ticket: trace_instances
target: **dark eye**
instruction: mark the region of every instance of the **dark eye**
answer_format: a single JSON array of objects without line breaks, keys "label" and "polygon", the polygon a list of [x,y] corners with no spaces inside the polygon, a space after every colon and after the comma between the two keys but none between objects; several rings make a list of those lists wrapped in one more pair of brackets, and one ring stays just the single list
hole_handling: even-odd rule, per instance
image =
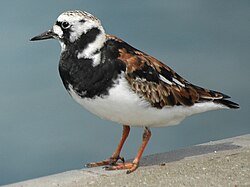
[{"label": "dark eye", "polygon": [[70,26],[71,25],[67,22],[62,22],[61,26],[62,26],[63,29],[68,29]]}]

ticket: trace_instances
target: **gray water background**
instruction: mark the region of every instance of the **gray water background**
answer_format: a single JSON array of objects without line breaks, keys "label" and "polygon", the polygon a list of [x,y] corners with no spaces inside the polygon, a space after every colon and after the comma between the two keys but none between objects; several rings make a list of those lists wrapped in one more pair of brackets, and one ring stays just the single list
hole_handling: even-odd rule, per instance
[{"label": "gray water background", "polygon": [[[100,119],[87,111],[73,101],[63,87],[57,71],[60,49],[57,41],[50,41],[33,43],[29,42],[29,38],[44,31],[52,26],[58,15],[66,10],[78,9],[88,11],[100,18],[107,33],[117,35],[132,45],[152,55],[167,64],[188,80],[198,85],[223,92],[231,96],[234,101],[240,103],[241,109],[237,111],[229,110],[210,112],[190,117],[179,125],[166,128],[152,129],[152,138],[146,150],[144,155],[177,149],[183,147],[214,140],[250,133],[249,115],[250,73],[250,0],[244,0],[189,0],[153,0],[134,1],[100,0],[70,1],[62,0],[58,1],[46,0],[41,1],[29,0],[1,0],[0,15],[0,53],[1,57],[0,70],[0,185],[83,167],[85,163],[103,159],[110,156],[118,142],[122,128],[114,123]],[[141,141],[142,128],[133,128],[129,138],[124,147],[122,154],[125,158],[132,158],[136,153]]]}]

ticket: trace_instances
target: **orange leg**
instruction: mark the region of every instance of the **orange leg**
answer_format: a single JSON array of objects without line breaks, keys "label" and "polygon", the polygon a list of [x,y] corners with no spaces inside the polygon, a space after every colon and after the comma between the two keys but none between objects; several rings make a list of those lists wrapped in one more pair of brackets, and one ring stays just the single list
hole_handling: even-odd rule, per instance
[{"label": "orange leg", "polygon": [[123,125],[123,131],[122,136],[118,145],[116,149],[110,158],[99,162],[88,163],[86,166],[87,167],[95,167],[107,165],[114,165],[119,159],[123,162],[125,162],[123,157],[120,157],[120,153],[123,146],[128,136],[130,131],[130,127],[126,125]]},{"label": "orange leg", "polygon": [[134,171],[138,168],[139,164],[139,162],[146,146],[149,141],[150,137],[151,137],[151,133],[150,129],[146,127],[143,134],[143,140],[140,148],[135,158],[132,163],[116,163],[116,165],[106,167],[106,170],[115,170],[128,169],[127,171],[127,175],[128,174]]}]

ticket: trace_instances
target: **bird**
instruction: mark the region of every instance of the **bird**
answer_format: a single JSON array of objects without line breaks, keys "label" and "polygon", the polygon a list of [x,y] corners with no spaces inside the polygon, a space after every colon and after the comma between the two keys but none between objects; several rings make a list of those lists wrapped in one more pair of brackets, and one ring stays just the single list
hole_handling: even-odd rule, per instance
[{"label": "bird", "polygon": [[[57,39],[61,46],[61,51],[59,63],[59,74],[63,84],[69,94],[75,101],[94,114],[101,118],[115,122],[123,127],[122,135],[117,147],[111,157],[97,162],[92,162],[85,165],[89,167],[103,166],[106,170],[126,170],[127,175],[136,170],[139,166],[140,160],[151,136],[150,128],[161,127],[166,127],[172,125],[177,125],[187,117],[191,115],[213,110],[222,109],[238,109],[240,105],[230,100],[228,95],[192,84],[162,62],[144,52],[139,50],[117,37],[106,33],[99,19],[86,11],[74,10],[61,13],[52,28],[30,39],[32,41],[51,39]],[[141,145],[133,161],[127,163],[120,154],[123,146],[130,132],[130,127],[140,127],[144,129]]]}]

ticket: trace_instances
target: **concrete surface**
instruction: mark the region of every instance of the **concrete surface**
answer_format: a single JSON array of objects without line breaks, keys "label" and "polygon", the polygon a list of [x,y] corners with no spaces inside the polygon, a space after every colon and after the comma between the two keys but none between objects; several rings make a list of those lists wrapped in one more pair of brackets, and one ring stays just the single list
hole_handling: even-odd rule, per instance
[{"label": "concrete surface", "polygon": [[21,182],[5,186],[7,187],[48,187],[52,186],[69,187],[92,186],[90,187],[101,186],[155,186],[200,186],[198,187],[205,186],[231,186],[235,187],[242,186],[250,186],[250,134],[247,135],[241,136],[223,140],[206,143],[170,152],[157,154],[144,157],[141,163],[141,167],[133,173],[128,175],[123,171],[106,171],[101,168],[102,167],[96,168],[68,171],[63,173]]}]

